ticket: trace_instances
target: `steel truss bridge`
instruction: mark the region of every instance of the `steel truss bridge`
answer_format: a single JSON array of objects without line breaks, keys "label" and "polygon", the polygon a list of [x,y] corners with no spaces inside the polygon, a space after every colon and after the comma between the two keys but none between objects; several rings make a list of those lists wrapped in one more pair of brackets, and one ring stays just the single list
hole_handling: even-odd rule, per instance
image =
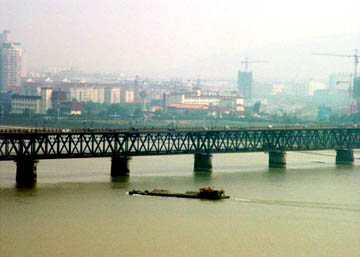
[{"label": "steel truss bridge", "polygon": [[360,128],[354,127],[314,127],[308,128],[291,127],[285,128],[221,129],[223,130],[179,129],[123,130],[119,131],[113,130],[80,130],[65,132],[58,130],[6,130],[0,131],[0,161],[17,160],[27,158],[36,160],[43,159],[77,158],[98,157],[129,156],[164,155],[209,153],[254,152],[325,150],[334,149],[353,149],[360,148]]}]

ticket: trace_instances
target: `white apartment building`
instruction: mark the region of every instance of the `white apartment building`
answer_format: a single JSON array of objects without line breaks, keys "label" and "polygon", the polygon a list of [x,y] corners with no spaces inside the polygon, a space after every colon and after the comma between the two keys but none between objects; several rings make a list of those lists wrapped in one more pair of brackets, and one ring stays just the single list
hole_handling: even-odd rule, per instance
[{"label": "white apartment building", "polygon": [[185,94],[183,98],[183,103],[186,104],[199,104],[214,105],[218,105],[220,102],[220,98],[217,96],[198,95],[189,95],[185,96]]},{"label": "white apartment building", "polygon": [[16,94],[11,96],[11,113],[17,114],[21,114],[25,112],[25,110],[29,109],[32,112],[36,113],[40,113],[41,111],[41,96],[28,96],[16,95]]},{"label": "white apartment building", "polygon": [[122,92],[120,88],[112,87],[108,87],[110,88],[105,88],[105,103],[112,104],[120,103],[121,101],[121,94]]},{"label": "white apartment building", "polygon": [[65,92],[67,92],[68,100],[70,101],[75,100],[79,102],[89,102],[89,101],[97,103],[108,103],[112,104],[121,103],[130,103],[134,102],[134,90],[127,87],[120,87],[112,86],[114,87],[108,86],[108,87],[101,85],[102,86],[77,85],[75,86],[71,86],[64,89]]},{"label": "white apartment building", "polygon": [[203,105],[216,106],[228,108],[238,112],[244,112],[244,98],[236,95],[217,95],[203,94],[195,93],[197,94],[181,93],[173,93],[166,96],[166,104],[194,104]]},{"label": "white apartment building", "polygon": [[234,111],[239,112],[243,112],[244,110],[244,98],[239,96],[234,96],[231,95],[227,96],[219,96],[220,98],[219,106],[231,109]]},{"label": "white apartment building", "polygon": [[89,101],[97,103],[104,103],[105,99],[105,89],[101,87],[89,87],[83,86],[85,87],[71,87],[67,89],[68,93],[69,100],[71,100],[75,99],[79,102],[89,102]]},{"label": "white apartment building", "polygon": [[11,42],[7,42],[0,45],[0,91],[6,91],[14,87],[21,87],[21,69],[22,55],[22,51],[17,44]]},{"label": "white apartment building", "polygon": [[121,91],[121,102],[129,103],[133,103],[135,99],[135,97],[134,90],[125,89]]}]

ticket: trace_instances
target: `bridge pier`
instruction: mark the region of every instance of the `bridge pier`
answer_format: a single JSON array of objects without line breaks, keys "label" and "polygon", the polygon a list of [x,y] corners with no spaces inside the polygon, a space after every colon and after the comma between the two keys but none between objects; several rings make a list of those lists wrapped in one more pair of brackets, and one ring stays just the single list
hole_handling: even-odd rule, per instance
[{"label": "bridge pier", "polygon": [[353,164],[354,160],[354,154],[352,149],[337,149],[336,152],[336,164]]},{"label": "bridge pier", "polygon": [[212,155],[209,153],[196,153],[194,156],[194,171],[211,171],[212,169],[212,163],[211,158],[212,160]]},{"label": "bridge pier", "polygon": [[269,151],[269,168],[285,168],[286,166],[286,152],[280,151]]},{"label": "bridge pier", "polygon": [[111,176],[113,177],[124,176],[128,176],[130,172],[130,166],[129,166],[131,158],[130,156],[112,156],[111,163]]},{"label": "bridge pier", "polygon": [[38,160],[36,160],[29,158],[25,158],[23,159],[19,159],[15,161],[16,163],[16,182],[18,187],[30,187],[36,184],[37,180],[37,166]]}]

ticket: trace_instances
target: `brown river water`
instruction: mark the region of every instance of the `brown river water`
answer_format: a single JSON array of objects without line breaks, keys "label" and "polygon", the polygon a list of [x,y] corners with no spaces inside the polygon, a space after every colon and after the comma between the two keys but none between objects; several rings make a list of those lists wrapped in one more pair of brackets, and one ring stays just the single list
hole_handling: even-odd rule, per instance
[{"label": "brown river water", "polygon": [[[31,256],[37,257],[46,256],[158,256],[323,256],[360,256],[360,168],[359,153],[355,153],[355,164],[351,166],[336,166],[334,151],[324,151],[311,153],[289,152],[287,156],[287,170],[267,168],[268,156],[264,153],[218,154],[213,156],[213,173],[193,173],[193,155],[134,157],[131,162],[130,178],[112,182],[110,175],[110,158],[61,160],[41,160],[38,165],[38,183],[34,189],[16,189],[15,184],[15,162],[0,162],[0,257]],[[204,186],[211,186],[224,189],[230,199],[218,201],[142,196],[131,196],[126,193],[133,189],[167,189],[174,192],[194,191]]]}]

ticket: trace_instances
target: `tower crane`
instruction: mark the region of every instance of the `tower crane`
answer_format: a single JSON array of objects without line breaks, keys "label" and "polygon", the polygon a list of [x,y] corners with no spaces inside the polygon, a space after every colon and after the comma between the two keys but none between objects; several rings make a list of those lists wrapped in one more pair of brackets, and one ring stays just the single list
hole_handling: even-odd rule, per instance
[{"label": "tower crane", "polygon": [[[359,96],[354,96],[352,93],[353,89],[354,90],[353,86],[354,88],[352,77],[355,78],[356,78],[358,69],[359,60],[358,49],[354,49],[354,54],[352,55],[331,54],[329,54],[314,53],[314,55],[321,55],[330,56],[341,57],[354,58],[354,70],[353,77],[351,73],[350,75],[349,88],[349,90],[348,88],[350,102],[351,102],[351,101],[352,96],[356,103],[358,109],[360,104],[360,100]],[[350,103],[350,110],[352,105],[351,103]],[[341,81],[337,83],[341,83],[343,81]]]},{"label": "tower crane", "polygon": [[247,56],[246,58],[245,56],[245,60],[240,62],[242,64],[244,64],[245,72],[249,71],[248,70],[248,65],[251,63],[267,63],[267,61],[249,61]]},{"label": "tower crane", "polygon": [[248,72],[248,67],[249,63],[265,63],[268,61],[249,61],[247,56],[245,59],[239,63],[244,64],[244,72],[240,71],[238,71],[238,91],[242,93],[245,100],[246,99],[251,99],[252,91],[252,83],[253,78],[252,76],[252,72]]},{"label": "tower crane", "polygon": [[333,54],[319,53],[315,53],[312,55],[319,55],[328,56],[343,57],[347,57],[354,58],[354,77],[356,77],[358,68],[357,68],[359,63],[359,59],[360,55],[358,55],[358,49],[354,49],[354,54],[352,55]]}]

